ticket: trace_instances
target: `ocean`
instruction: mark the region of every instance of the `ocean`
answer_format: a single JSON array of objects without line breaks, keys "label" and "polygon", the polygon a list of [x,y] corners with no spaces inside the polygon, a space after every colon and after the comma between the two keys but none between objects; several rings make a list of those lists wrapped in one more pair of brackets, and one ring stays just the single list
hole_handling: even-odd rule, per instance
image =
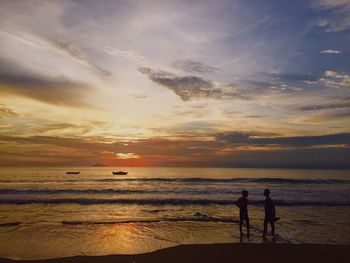
[{"label": "ocean", "polygon": [[[224,168],[145,168],[127,167],[115,169],[128,171],[128,175],[112,175],[113,168],[78,168],[0,168],[0,257],[16,259],[38,259],[85,255],[129,254],[148,252],[180,244],[245,242],[258,243],[264,242],[342,244],[350,244],[350,170],[252,169]],[[265,188],[269,188],[276,206],[277,214],[281,219],[276,224],[277,238],[262,239],[264,211],[264,199],[263,192]],[[238,226],[239,212],[234,203],[240,196],[243,189],[249,190],[249,213],[251,224],[251,236],[240,238]],[[80,171],[80,175],[66,175],[65,171]]]}]

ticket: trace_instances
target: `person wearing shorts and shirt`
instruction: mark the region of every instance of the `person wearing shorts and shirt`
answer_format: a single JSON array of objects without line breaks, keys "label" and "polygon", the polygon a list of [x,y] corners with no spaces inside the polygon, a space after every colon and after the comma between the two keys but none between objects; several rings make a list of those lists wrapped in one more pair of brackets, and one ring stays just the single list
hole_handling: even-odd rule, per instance
[{"label": "person wearing shorts and shirt", "polygon": [[243,233],[242,228],[244,222],[246,223],[247,231],[247,235],[249,238],[249,225],[248,206],[248,191],[244,190],[242,192],[242,197],[241,197],[236,201],[236,205],[240,210],[240,219],[239,224],[240,234],[242,237]]}]

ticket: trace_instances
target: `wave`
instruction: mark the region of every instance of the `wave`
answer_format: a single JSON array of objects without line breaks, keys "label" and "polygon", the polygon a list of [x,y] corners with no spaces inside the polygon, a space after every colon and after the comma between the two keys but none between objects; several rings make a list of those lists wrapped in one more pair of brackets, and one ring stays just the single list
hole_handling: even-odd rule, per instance
[{"label": "wave", "polygon": [[[0,194],[125,194],[142,193],[145,191],[141,189],[134,189],[136,190],[128,189],[0,189]],[[150,193],[155,193],[158,191],[150,191]]]},{"label": "wave", "polygon": [[17,226],[21,224],[21,222],[10,222],[8,223],[0,223],[0,227],[8,227]]},{"label": "wave", "polygon": [[113,221],[62,221],[62,224],[67,225],[98,225],[119,224],[140,223],[149,223],[170,222],[207,222],[228,223],[239,223],[239,220],[237,220],[230,218],[221,218],[206,216],[201,217],[197,217],[193,217],[171,218],[152,219],[146,220],[135,220]]},{"label": "wave", "polygon": [[[172,205],[181,206],[198,205],[202,206],[213,205],[234,205],[234,200],[212,199],[130,199],[105,199],[83,198],[58,198],[56,199],[0,199],[0,204],[13,204],[17,205],[34,204],[76,204],[83,205],[106,204],[124,204],[147,205],[159,206],[164,205]],[[275,203],[278,206],[285,206],[289,207],[296,206],[350,206],[350,201],[317,201],[305,200],[296,201],[280,200],[276,200]],[[257,201],[250,201],[250,205],[260,206],[264,205],[264,200]]]},{"label": "wave", "polygon": [[202,178],[196,177],[194,178],[127,178],[117,179],[113,178],[99,179],[94,182],[131,182],[135,181],[146,182],[159,182],[174,183],[178,182],[189,183],[261,183],[284,184],[333,184],[350,183],[350,180],[330,179],[297,179],[275,178]]},{"label": "wave", "polygon": [[84,183],[93,182],[97,183],[110,182],[153,182],[157,183],[161,182],[166,183],[248,183],[289,184],[350,184],[350,180],[334,179],[302,179],[280,178],[202,178],[198,177],[192,178],[162,178],[157,178],[105,178],[93,180],[76,179],[58,180],[0,180],[0,183],[60,183],[71,182]]},{"label": "wave", "polygon": [[[64,194],[75,194],[79,195],[90,194],[136,194],[176,194],[199,195],[210,195],[218,193],[218,189],[207,189],[182,187],[175,189],[163,188],[141,189],[34,189],[36,188],[28,189],[0,189],[0,195],[41,195]],[[229,189],[220,189],[220,194],[239,194],[241,190]]]}]

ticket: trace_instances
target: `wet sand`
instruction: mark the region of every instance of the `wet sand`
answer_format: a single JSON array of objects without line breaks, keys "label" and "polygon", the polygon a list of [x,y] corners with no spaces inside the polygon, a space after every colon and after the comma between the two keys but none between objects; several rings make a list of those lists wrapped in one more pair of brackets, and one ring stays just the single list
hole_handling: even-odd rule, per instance
[{"label": "wet sand", "polygon": [[181,245],[176,247],[168,248],[145,254],[131,255],[88,256],[82,256],[44,260],[34,260],[18,261],[6,259],[0,259],[0,262],[24,262],[29,263],[33,262],[50,263],[84,263],[135,262],[150,262],[154,263],[163,262],[251,262],[287,263],[304,262],[333,262],[350,262],[350,245],[333,245],[301,244],[295,245],[287,244],[216,244],[194,245]]}]

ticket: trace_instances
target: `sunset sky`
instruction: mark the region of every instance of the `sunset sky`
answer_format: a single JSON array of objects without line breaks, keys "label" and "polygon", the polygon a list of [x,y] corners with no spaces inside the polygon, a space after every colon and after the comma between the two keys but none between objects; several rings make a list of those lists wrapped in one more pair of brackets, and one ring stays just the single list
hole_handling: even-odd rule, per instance
[{"label": "sunset sky", "polygon": [[253,0],[179,1],[128,0],[122,1],[80,1],[0,0],[0,166],[91,166],[97,164],[112,166],[204,166],[350,168],[350,0],[270,1]]}]

